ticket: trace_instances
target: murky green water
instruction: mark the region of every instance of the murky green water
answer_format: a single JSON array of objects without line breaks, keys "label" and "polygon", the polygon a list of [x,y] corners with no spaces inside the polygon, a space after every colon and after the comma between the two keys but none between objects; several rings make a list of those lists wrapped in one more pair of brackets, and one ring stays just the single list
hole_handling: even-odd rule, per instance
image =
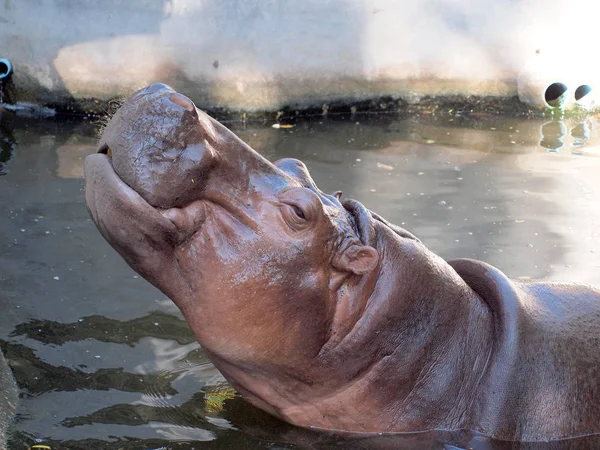
[{"label": "murky green water", "polygon": [[[0,343],[22,390],[17,420],[11,432],[10,448],[21,449],[38,442],[56,449],[261,448],[511,448],[466,434],[453,435],[389,436],[352,439],[312,432],[286,425],[246,404],[232,392],[205,356],[172,303],[132,271],[104,241],[89,218],[83,200],[82,159],[94,150],[95,126],[87,121],[43,120],[18,120],[4,114],[0,129],[0,170],[7,173],[0,177]],[[471,119],[458,117],[398,119],[390,116],[356,117],[307,120],[290,129],[273,129],[270,123],[229,124],[241,137],[271,160],[289,156],[302,159],[323,191],[343,190],[345,196],[359,199],[376,212],[414,232],[431,249],[445,258],[472,257],[491,263],[515,278],[566,280],[600,284],[600,140],[598,121],[570,122],[511,119]],[[599,444],[574,442],[575,448]],[[520,448],[548,448],[538,444]]]}]

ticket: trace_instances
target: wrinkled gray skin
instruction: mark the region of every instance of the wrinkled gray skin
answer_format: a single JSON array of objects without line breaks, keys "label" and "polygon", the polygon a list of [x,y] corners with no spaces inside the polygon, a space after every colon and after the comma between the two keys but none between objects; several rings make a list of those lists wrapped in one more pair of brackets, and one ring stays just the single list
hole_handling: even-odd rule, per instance
[{"label": "wrinkled gray skin", "polygon": [[341,192],[328,195],[318,190],[302,162],[289,159],[270,164],[224,127],[196,108],[189,99],[158,83],[136,93],[123,105],[104,130],[99,153],[86,158],[86,204],[101,233],[134,269],[164,292],[178,305],[195,335],[217,368],[249,402],[296,425],[360,432],[409,432],[437,429],[471,429],[501,440],[545,440],[600,432],[600,292],[577,284],[515,283],[494,267],[472,260],[443,261],[407,231],[390,224],[355,201],[340,202]]},{"label": "wrinkled gray skin", "polygon": [[15,413],[18,397],[18,390],[11,371],[1,351],[0,353],[0,449],[4,449],[7,448],[6,440],[7,438],[7,431]]}]

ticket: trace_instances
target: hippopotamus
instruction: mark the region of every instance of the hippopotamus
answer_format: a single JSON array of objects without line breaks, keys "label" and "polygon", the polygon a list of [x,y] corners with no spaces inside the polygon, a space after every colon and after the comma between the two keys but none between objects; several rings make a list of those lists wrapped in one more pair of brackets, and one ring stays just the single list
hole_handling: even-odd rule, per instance
[{"label": "hippopotamus", "polygon": [[197,108],[190,99],[159,83],[134,93],[113,116],[100,137],[98,152],[85,158],[86,202],[100,233],[133,269],[165,293],[179,308],[207,355],[228,381],[250,403],[287,422],[303,427],[364,433],[411,432],[430,430],[470,430],[501,440],[542,441],[600,433],[600,290],[576,284],[512,281],[495,267],[472,259],[445,260],[430,251],[414,234],[389,222],[354,199],[344,199],[342,192],[324,193],[316,186],[303,162],[289,158],[270,163],[221,124]]}]

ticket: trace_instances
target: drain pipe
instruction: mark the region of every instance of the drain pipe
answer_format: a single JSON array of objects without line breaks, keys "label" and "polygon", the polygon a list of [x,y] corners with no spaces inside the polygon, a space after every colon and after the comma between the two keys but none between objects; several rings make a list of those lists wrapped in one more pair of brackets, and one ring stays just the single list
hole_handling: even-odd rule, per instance
[{"label": "drain pipe", "polygon": [[554,108],[558,108],[562,109],[564,107],[568,97],[568,87],[564,83],[558,82],[554,82],[546,87],[544,91],[544,99],[547,107]]},{"label": "drain pipe", "polygon": [[12,65],[9,60],[0,58],[0,80],[2,80],[10,76],[12,72]]},{"label": "drain pipe", "polygon": [[593,90],[591,86],[586,84],[580,84],[574,92],[574,99],[576,104],[585,108],[593,108],[596,103],[595,94],[592,94],[592,90]]}]

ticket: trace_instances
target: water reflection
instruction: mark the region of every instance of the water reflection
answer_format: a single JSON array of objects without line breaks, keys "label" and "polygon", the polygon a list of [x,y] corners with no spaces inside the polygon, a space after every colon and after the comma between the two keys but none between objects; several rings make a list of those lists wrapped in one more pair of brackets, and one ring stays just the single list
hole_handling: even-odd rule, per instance
[{"label": "water reflection", "polygon": [[550,152],[558,152],[565,146],[564,138],[567,134],[567,127],[563,121],[552,121],[546,123],[540,127],[540,140],[539,145],[543,148]]},{"label": "water reflection", "polygon": [[[576,123],[568,130],[568,124],[562,119],[545,122],[540,128],[540,135],[539,146],[549,152],[560,152],[567,144],[572,148],[571,153],[578,155],[582,154],[582,148],[586,146],[591,137],[591,121],[586,120]],[[570,143],[564,142],[570,138]]]},{"label": "water reflection", "polygon": [[[304,430],[284,424],[233,395],[220,374],[208,361],[174,305],[154,288],[133,273],[100,236],[89,219],[83,200],[80,162],[86,153],[94,151],[94,126],[85,122],[56,120],[6,123],[6,115],[0,123],[0,129],[10,131],[11,155],[8,174],[0,179],[0,336],[0,347],[4,350],[22,390],[22,400],[11,443],[16,448],[25,448],[39,438],[53,448],[321,448],[414,448],[435,449],[474,448],[553,448],[540,444],[506,444],[488,441],[472,434],[427,434],[403,436],[340,436]],[[290,156],[304,160],[323,191],[343,190],[346,196],[356,198],[391,221],[401,224],[419,236],[428,247],[445,258],[472,257],[494,264],[513,278],[571,280],[599,284],[600,213],[595,206],[600,192],[597,121],[542,121],[529,119],[455,116],[399,117],[393,115],[373,117],[355,114],[352,118],[331,116],[295,123],[292,129],[273,129],[269,123],[230,124],[242,138],[271,160]],[[554,448],[594,448],[599,442],[592,440],[555,444]],[[583,154],[574,156],[567,147]]]},{"label": "water reflection", "polygon": [[29,347],[19,344],[11,344],[0,340],[0,345],[12,369],[23,396],[31,397],[50,392],[85,390],[106,391],[115,389],[126,392],[145,392],[146,387],[151,381],[154,391],[161,392],[164,396],[176,393],[171,387],[172,375],[159,379],[151,375],[127,373],[120,369],[99,369],[92,373],[86,371],[48,364],[41,360]]},{"label": "water reflection", "polygon": [[73,323],[62,323],[54,321],[40,320],[33,320],[16,326],[10,337],[24,336],[48,344],[61,345],[71,341],[80,341],[86,339],[95,339],[102,342],[108,342],[133,346],[143,338],[151,336],[177,341],[181,346],[196,341],[187,325],[182,319],[160,311],[154,311],[144,317],[122,321],[101,316],[90,316],[82,318]]},{"label": "water reflection", "polygon": [[572,127],[570,132],[573,139],[572,146],[578,148],[586,145],[591,136],[591,123],[587,120],[577,124],[573,127]]}]

